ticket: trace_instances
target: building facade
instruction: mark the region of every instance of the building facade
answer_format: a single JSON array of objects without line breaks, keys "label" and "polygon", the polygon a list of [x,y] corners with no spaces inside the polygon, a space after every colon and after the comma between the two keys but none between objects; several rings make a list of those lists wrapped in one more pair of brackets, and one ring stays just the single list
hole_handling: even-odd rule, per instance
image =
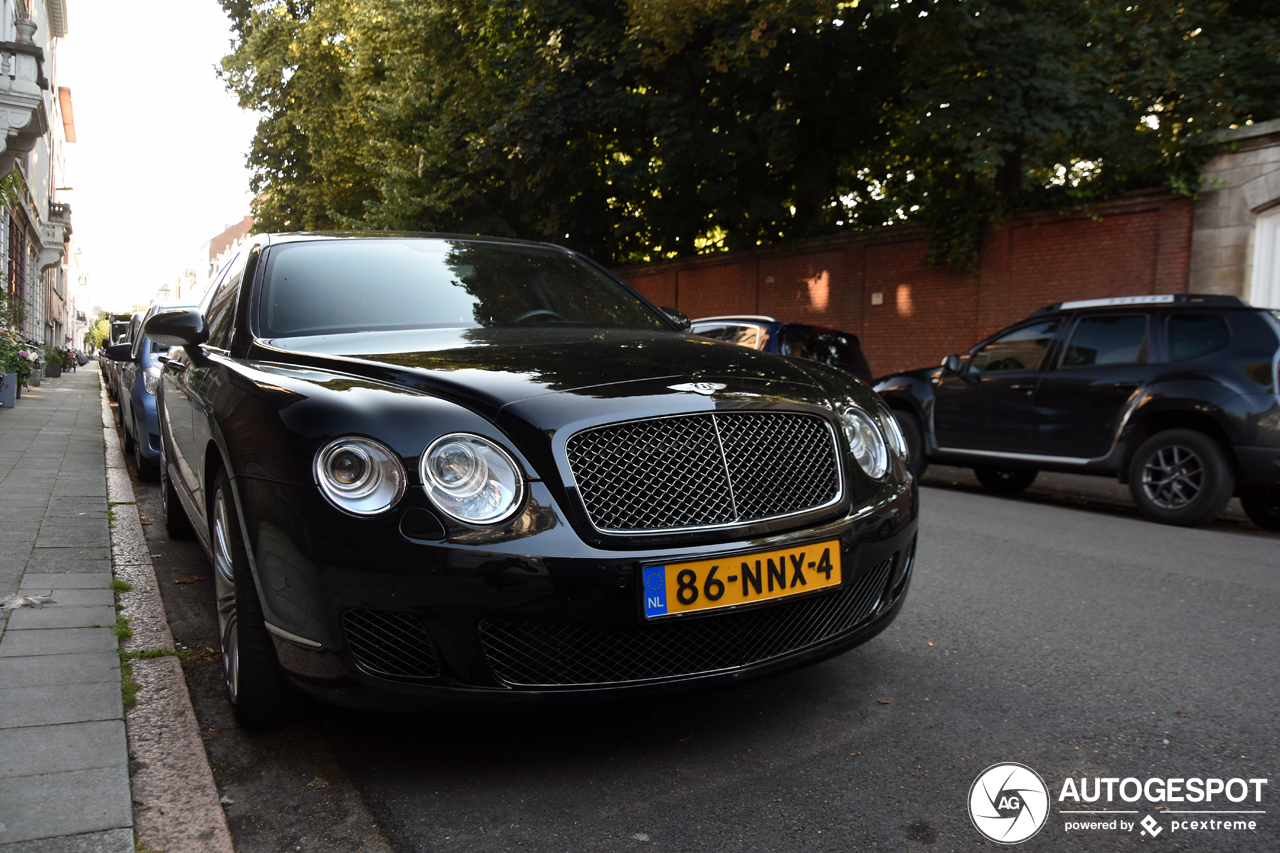
[{"label": "building facade", "polygon": [[76,275],[70,259],[71,206],[58,200],[59,187],[65,187],[65,145],[75,139],[70,90],[57,86],[57,51],[60,40],[67,34],[66,0],[0,0],[0,80],[8,76],[8,85],[0,87],[0,179],[18,173],[23,177],[0,211],[0,260],[11,304],[18,309],[11,330],[24,343],[39,350],[44,347],[63,348],[79,344],[75,337],[83,308],[76,306]]},{"label": "building facade", "polygon": [[1240,295],[1259,307],[1280,308],[1280,119],[1230,129],[1222,133],[1224,151],[1208,164],[1196,212],[1190,280],[1191,291]]}]

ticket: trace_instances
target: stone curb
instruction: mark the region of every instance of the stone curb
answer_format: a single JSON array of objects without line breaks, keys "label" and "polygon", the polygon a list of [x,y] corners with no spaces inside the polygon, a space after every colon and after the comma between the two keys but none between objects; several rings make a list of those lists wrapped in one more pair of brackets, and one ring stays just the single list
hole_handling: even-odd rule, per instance
[{"label": "stone curb", "polygon": [[[233,853],[231,838],[180,665],[175,657],[131,660],[134,680],[139,684],[136,707],[124,714],[129,747],[135,833],[148,848],[174,853]],[[104,388],[101,392],[106,458],[108,501],[113,504],[112,559],[116,578],[132,585],[133,589],[120,595],[121,613],[128,620],[134,636],[120,643],[122,650],[175,649],[173,642],[108,399]]]}]

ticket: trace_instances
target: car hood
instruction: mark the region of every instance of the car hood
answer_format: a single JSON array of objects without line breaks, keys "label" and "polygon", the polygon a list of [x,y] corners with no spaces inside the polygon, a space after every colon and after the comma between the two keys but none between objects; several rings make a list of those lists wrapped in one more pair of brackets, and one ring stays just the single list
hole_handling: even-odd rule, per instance
[{"label": "car hood", "polygon": [[[681,396],[686,402],[655,407],[689,410],[689,396],[748,401],[797,401],[824,405],[828,394],[798,362],[742,347],[675,332],[601,328],[534,327],[424,330],[362,333],[257,341],[249,359],[357,375],[377,383],[449,399],[496,421],[503,408],[540,409],[530,401],[555,395],[598,401],[596,405],[574,406],[579,413],[617,414],[640,403],[636,398]],[[654,411],[653,400],[648,400],[646,411]]]}]

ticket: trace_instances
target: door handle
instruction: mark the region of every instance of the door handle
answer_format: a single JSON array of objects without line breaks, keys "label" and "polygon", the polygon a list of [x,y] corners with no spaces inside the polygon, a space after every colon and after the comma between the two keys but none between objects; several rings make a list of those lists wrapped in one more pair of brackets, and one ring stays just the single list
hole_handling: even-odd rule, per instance
[{"label": "door handle", "polygon": [[187,370],[187,364],[170,359],[165,361],[164,369],[180,375]]},{"label": "door handle", "polygon": [[1025,395],[1030,395],[1034,390],[1035,386],[1033,385],[1016,384],[1010,386],[1011,390],[1017,393]]}]

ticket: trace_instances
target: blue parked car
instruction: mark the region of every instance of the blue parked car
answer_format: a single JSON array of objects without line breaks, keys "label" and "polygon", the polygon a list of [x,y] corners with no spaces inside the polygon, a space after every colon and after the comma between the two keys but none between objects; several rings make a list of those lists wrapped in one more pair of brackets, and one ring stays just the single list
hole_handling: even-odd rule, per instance
[{"label": "blue parked car", "polygon": [[130,336],[131,342],[109,347],[106,354],[113,361],[118,384],[119,413],[124,430],[124,451],[133,455],[139,480],[152,481],[159,479],[160,440],[156,402],[156,390],[159,384],[162,366],[158,358],[168,353],[169,347],[161,345],[141,335],[142,323],[158,311],[197,306],[181,304],[154,305],[146,312],[136,314],[129,329],[137,331]]}]

